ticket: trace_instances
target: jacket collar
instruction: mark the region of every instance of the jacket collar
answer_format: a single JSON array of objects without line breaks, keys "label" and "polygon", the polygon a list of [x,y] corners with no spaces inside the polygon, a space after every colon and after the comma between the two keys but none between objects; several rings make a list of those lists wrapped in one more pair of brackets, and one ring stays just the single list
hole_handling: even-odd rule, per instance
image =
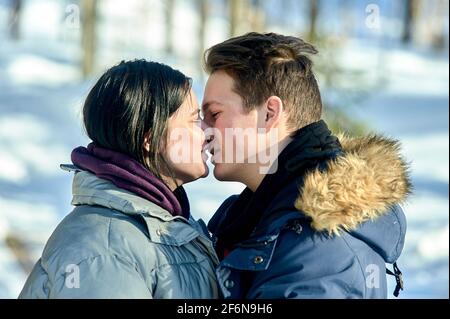
[{"label": "jacket collar", "polygon": [[119,211],[127,215],[134,216],[142,218],[147,228],[150,239],[154,242],[163,244],[180,246],[192,240],[201,234],[206,235],[192,217],[188,220],[180,216],[173,216],[167,211],[155,204],[128,191],[117,187],[112,182],[99,178],[93,174],[75,167],[67,170],[75,171],[72,188],[73,197],[71,203],[73,206],[84,205],[96,205]]}]

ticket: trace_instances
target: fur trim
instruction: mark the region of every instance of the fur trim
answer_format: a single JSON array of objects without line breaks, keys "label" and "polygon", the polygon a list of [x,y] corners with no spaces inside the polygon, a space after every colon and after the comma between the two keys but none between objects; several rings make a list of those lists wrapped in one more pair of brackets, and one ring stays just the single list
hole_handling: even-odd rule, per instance
[{"label": "fur trim", "polygon": [[395,204],[404,202],[407,197],[411,192],[412,188],[409,176],[409,167],[400,154],[400,145],[398,141],[375,135],[365,137],[351,138],[342,134],[339,139],[343,148],[344,154],[328,163],[328,169],[322,172],[317,169],[308,173],[305,177],[305,181],[299,196],[295,203],[295,207],[312,219],[311,226],[316,230],[338,235],[341,230],[353,230],[361,223],[368,220],[372,220],[386,213],[389,207]]}]

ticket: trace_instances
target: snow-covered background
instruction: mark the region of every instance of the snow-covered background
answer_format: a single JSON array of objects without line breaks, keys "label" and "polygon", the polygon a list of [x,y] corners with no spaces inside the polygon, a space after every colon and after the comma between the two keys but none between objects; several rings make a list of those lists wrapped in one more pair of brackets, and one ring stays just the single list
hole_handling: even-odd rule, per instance
[{"label": "snow-covered background", "polygon": [[[89,142],[83,132],[80,113],[82,102],[96,78],[82,79],[79,64],[81,54],[79,28],[66,20],[69,1],[43,0],[24,0],[21,40],[13,41],[8,38],[8,1],[0,0],[0,298],[17,298],[32,264],[38,259],[47,239],[60,220],[71,210],[71,174],[59,170],[59,163],[69,163],[71,150],[78,145],[84,145]],[[404,274],[405,288],[400,298],[448,298],[449,268],[449,76],[448,39],[444,51],[436,52],[420,46],[400,45],[394,41],[398,18],[389,1],[370,1],[379,6],[381,15],[381,28],[374,33],[364,25],[366,2],[358,1],[351,6],[355,17],[353,37],[347,39],[336,54],[336,61],[346,69],[358,69],[370,77],[379,78],[382,85],[368,90],[367,98],[348,110],[349,117],[365,122],[372,130],[401,140],[405,156],[411,163],[415,191],[408,204],[404,206],[409,226],[404,253],[398,263]],[[99,26],[98,72],[124,59],[143,58],[161,61],[176,67],[193,77],[198,95],[201,100],[203,84],[199,70],[200,60],[196,53],[196,9],[191,0],[177,0],[174,24],[175,43],[173,56],[164,55],[162,48],[165,37],[162,20],[162,0],[138,1],[101,0],[101,18]],[[244,189],[240,184],[218,182],[211,176],[186,186],[195,217],[207,220],[226,197]],[[206,47],[226,38],[228,25],[223,1],[215,0],[207,25]],[[292,24],[274,23],[280,20],[276,1],[267,0],[265,7],[271,14],[268,18],[269,30],[289,33],[302,27],[302,19],[285,16]],[[332,32],[342,21],[342,16],[335,14],[340,2],[336,0],[324,7],[321,28],[326,32]],[[135,18],[138,11],[147,11],[147,19]],[[332,91],[324,87],[324,96]],[[391,292],[395,282],[390,279]],[[445,24],[448,29],[448,11]]]}]

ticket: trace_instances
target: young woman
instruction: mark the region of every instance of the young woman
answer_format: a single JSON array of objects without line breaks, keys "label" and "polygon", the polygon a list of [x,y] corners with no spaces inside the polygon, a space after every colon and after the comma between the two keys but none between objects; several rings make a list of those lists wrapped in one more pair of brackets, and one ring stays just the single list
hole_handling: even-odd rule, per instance
[{"label": "young woman", "polygon": [[204,134],[199,117],[199,108],[188,78],[180,72],[160,63],[138,60],[122,63],[109,69],[97,82],[86,99],[83,110],[84,124],[88,135],[92,142],[87,148],[79,147],[73,150],[71,168],[74,172],[72,204],[76,207],[58,226],[45,246],[41,259],[37,262],[18,298],[218,298],[218,291],[214,269],[218,262],[204,223],[194,221],[190,214],[188,199],[181,185],[207,175]]}]

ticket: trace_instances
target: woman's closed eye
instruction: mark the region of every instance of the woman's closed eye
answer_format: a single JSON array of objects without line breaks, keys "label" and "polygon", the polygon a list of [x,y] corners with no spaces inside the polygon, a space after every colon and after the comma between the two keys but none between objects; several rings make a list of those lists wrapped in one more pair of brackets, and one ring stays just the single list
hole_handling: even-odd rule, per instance
[{"label": "woman's closed eye", "polygon": [[192,122],[200,127],[202,126],[203,119],[200,113],[200,112],[193,118]]},{"label": "woman's closed eye", "polygon": [[200,118],[196,118],[198,119],[193,119],[192,122],[196,125],[200,127],[201,127],[202,121],[202,119]]}]

